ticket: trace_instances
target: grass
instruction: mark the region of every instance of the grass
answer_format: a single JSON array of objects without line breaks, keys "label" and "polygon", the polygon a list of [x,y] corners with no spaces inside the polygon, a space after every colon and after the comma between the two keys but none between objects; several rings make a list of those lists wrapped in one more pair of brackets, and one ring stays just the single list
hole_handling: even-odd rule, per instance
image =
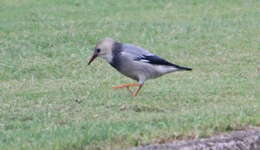
[{"label": "grass", "polygon": [[[220,132],[227,132],[235,129],[260,125],[260,19],[260,0],[217,0],[213,1],[205,0],[140,0],[125,1],[117,0],[105,1],[87,0],[1,0],[0,5],[0,141],[0,150],[44,150],[51,149],[55,150],[112,149],[123,149],[158,140],[208,136]],[[121,75],[100,59],[96,60],[91,66],[87,66],[87,62],[97,41],[105,37],[112,37],[124,42],[137,44],[175,63],[193,68],[193,72],[180,72],[167,75],[158,79],[146,82],[139,96],[132,98],[126,90],[111,90],[113,86],[133,81]]]}]

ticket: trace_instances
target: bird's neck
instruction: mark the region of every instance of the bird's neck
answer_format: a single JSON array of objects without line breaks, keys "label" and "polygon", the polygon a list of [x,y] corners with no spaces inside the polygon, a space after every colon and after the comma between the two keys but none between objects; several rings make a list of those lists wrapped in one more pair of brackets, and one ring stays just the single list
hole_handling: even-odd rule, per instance
[{"label": "bird's neck", "polygon": [[112,54],[108,54],[101,56],[101,57],[107,61],[109,63],[111,63],[113,58]]}]

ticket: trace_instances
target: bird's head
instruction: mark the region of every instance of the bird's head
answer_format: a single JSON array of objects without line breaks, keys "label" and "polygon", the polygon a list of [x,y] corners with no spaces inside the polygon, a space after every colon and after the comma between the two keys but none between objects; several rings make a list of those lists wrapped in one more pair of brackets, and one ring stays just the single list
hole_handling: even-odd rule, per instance
[{"label": "bird's head", "polygon": [[93,60],[94,62],[94,59],[100,56],[101,57],[105,59],[109,62],[113,61],[112,60],[112,52],[113,46],[115,42],[112,38],[106,38],[97,43],[94,49],[94,52],[90,60],[89,59],[88,65],[90,65]]}]

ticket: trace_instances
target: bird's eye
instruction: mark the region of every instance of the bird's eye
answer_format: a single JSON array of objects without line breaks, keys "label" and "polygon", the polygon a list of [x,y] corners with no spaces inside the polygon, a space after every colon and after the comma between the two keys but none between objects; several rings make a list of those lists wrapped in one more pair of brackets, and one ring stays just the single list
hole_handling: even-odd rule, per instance
[{"label": "bird's eye", "polygon": [[98,48],[99,49],[96,49],[97,54],[98,53],[102,50]]}]

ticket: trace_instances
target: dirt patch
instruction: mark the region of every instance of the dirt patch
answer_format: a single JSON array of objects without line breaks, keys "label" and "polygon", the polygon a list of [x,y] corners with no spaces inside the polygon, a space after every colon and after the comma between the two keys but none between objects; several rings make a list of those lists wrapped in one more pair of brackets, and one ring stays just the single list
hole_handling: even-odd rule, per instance
[{"label": "dirt patch", "polygon": [[155,144],[133,148],[132,150],[260,150],[260,128],[253,128],[255,129],[251,129],[240,131],[234,131],[228,134],[226,134],[210,137],[212,138],[181,141],[175,141],[170,143],[160,144]]}]

